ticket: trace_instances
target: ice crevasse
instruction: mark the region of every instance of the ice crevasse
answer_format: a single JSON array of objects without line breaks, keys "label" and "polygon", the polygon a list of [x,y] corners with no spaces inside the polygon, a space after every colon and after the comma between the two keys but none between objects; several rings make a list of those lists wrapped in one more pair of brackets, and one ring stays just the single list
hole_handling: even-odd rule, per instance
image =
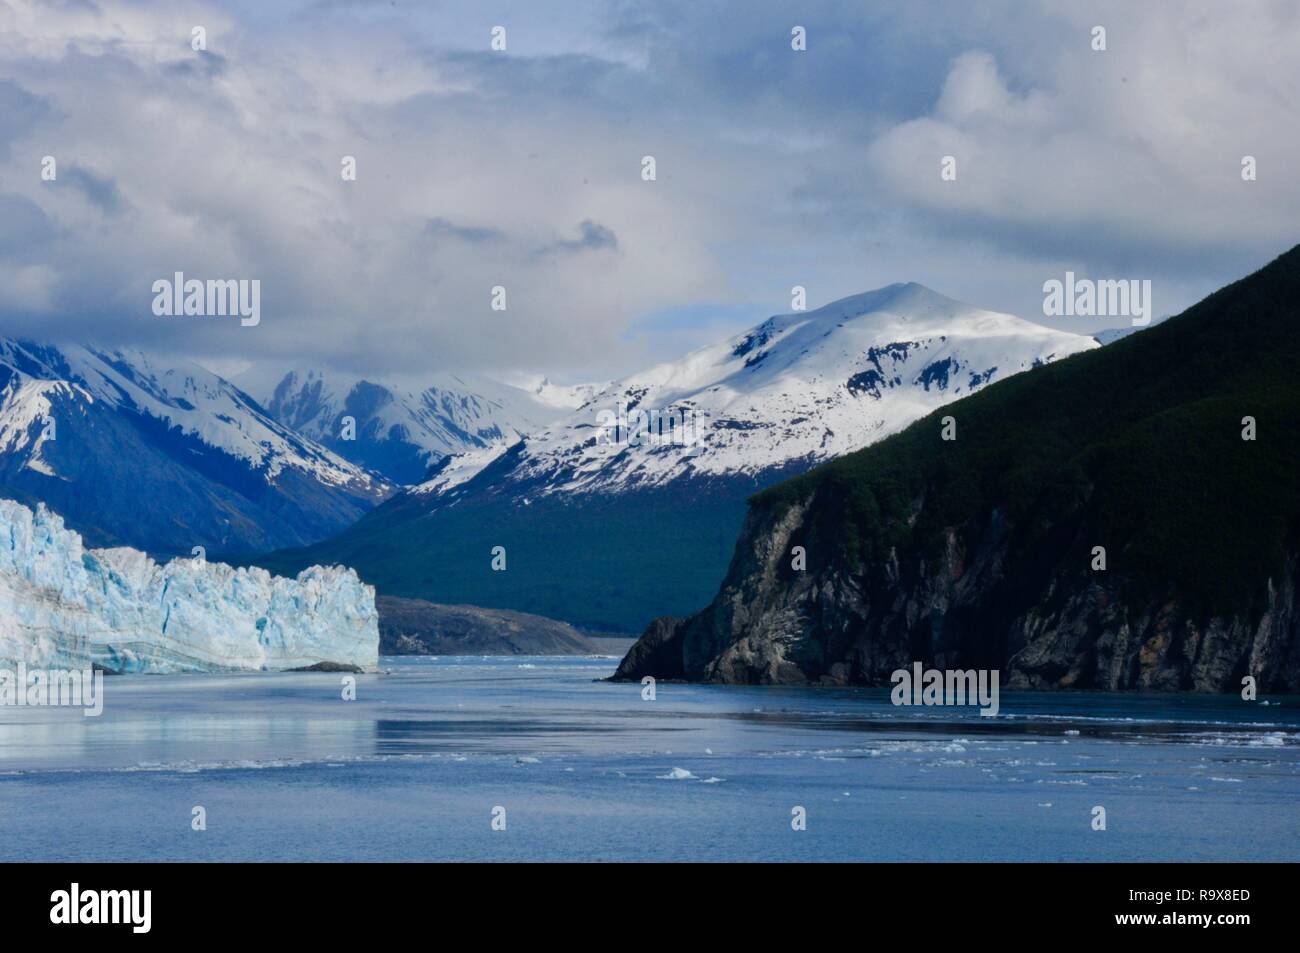
[{"label": "ice crevasse", "polygon": [[181,557],[161,565],[145,553],[129,548],[86,549],[80,534],[66,528],[61,517],[39,504],[34,511],[15,501],[0,499],[0,663],[46,668],[82,668],[94,663],[119,673],[285,670],[325,663],[377,668],[378,626],[373,587],[363,583],[351,568],[311,566],[292,580],[264,571]]}]

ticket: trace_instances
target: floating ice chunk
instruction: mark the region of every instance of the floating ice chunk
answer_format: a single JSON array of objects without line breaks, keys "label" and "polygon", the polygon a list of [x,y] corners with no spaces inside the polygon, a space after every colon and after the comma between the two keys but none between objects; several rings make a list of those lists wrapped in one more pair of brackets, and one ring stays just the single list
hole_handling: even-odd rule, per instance
[{"label": "floating ice chunk", "polygon": [[660,779],[677,780],[687,780],[696,779],[696,776],[688,770],[678,767],[673,767],[667,774],[656,776]]}]

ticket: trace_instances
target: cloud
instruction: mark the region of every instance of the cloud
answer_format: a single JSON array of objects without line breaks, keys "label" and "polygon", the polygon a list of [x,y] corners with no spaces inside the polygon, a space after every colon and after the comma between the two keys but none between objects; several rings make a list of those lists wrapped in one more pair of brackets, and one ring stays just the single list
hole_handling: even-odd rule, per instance
[{"label": "cloud", "polygon": [[[1300,193],[1294,176],[1273,174],[1248,183],[1241,176],[1243,156],[1288,167],[1300,154],[1293,102],[1272,93],[1297,77],[1296,65],[1282,62],[1281,48],[1300,44],[1300,20],[1277,7],[1261,9],[1251,30],[1241,29],[1242,9],[1227,5],[1200,8],[1195,16],[1171,19],[1168,8],[1147,5],[1118,14],[1077,17],[1068,24],[1072,41],[1055,64],[1021,91],[1012,90],[992,53],[974,49],[953,59],[934,108],[893,126],[873,141],[868,154],[871,171],[928,226],[973,235],[1024,256],[1048,255],[1108,269],[1131,268],[1141,273],[1189,271],[1209,265],[1217,272],[1259,265],[1295,242]],[[1092,20],[1110,23],[1108,50],[1096,53],[1087,43]],[[959,170],[955,181],[943,181],[938,170],[943,156],[954,156]]]},{"label": "cloud", "polygon": [[123,210],[123,201],[115,181],[108,177],[99,175],[78,165],[73,165],[62,172],[63,181],[70,183],[83,193],[89,201],[107,215],[116,215]]},{"label": "cloud", "polygon": [[55,238],[56,232],[53,222],[37,203],[23,196],[0,192],[0,255],[6,260],[21,258],[35,250],[49,253],[48,244]]},{"label": "cloud", "polygon": [[0,158],[8,157],[13,142],[31,132],[39,122],[50,115],[49,105],[14,81],[0,78],[0,116],[4,117],[0,127]]},{"label": "cloud", "polygon": [[504,233],[498,229],[490,227],[459,225],[441,217],[436,217],[427,221],[425,229],[426,233],[435,237],[448,237],[464,242],[475,244],[497,242],[504,239]]},{"label": "cloud", "polygon": [[[740,16],[700,3],[498,3],[489,17],[471,0],[424,6],[233,2],[68,4],[53,18],[41,4],[0,4],[0,84],[0,283],[9,275],[23,292],[0,296],[0,334],[102,340],[226,361],[327,362],[365,374],[515,368],[600,379],[658,361],[788,307],[791,285],[807,286],[811,305],[895,281],[917,280],[977,304],[1032,315],[1040,310],[1042,280],[1066,270],[1156,278],[1157,309],[1174,310],[1295,243],[1300,210],[1300,130],[1294,120],[1300,21],[1284,3],[1099,4],[1090,9],[989,0],[979,8],[822,0],[800,5],[754,0]],[[178,270],[195,277],[260,278],[263,319],[258,327],[152,316],[150,285]],[[637,331],[664,314],[694,316],[664,341]],[[1088,43],[1094,23],[1107,25],[1108,51],[1094,54]],[[795,53],[788,42],[794,21],[807,28],[808,51]],[[493,23],[509,27],[507,52],[488,48]],[[59,159],[59,181],[39,179],[41,156]],[[1244,154],[1257,156],[1259,181],[1241,181]],[[957,181],[939,179],[942,156],[957,157]],[[190,49],[193,25],[207,27],[208,51]],[[508,288],[508,311],[491,310],[493,287]],[[641,180],[642,156],[656,156],[657,180]],[[356,158],[356,181],[341,178],[343,156]]]},{"label": "cloud", "polygon": [[597,251],[616,250],[618,246],[618,238],[612,230],[588,219],[581,222],[578,227],[579,237],[575,239],[562,239],[551,243],[538,250],[537,255],[542,256],[558,254],[572,254],[588,251]]}]

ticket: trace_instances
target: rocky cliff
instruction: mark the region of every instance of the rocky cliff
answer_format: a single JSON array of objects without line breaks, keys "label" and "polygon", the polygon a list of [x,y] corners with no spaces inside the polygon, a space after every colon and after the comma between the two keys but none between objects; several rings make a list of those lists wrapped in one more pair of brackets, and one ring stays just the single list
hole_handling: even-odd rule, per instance
[{"label": "rocky cliff", "polygon": [[[563,418],[515,443],[460,454],[437,465],[423,484],[406,490],[334,538],[312,546],[269,554],[257,562],[274,572],[291,573],[315,563],[351,565],[381,592],[534,613],[599,630],[638,631],[657,614],[690,612],[708,599],[726,568],[751,493],[896,433],[927,412],[1039,365],[1100,347],[1091,337],[964,304],[911,282],[844,298],[814,310],[772,316],[748,330],[597,389]],[[508,577],[465,553],[488,552],[500,544],[510,553]]]},{"label": "rocky cliff", "polygon": [[725,581],[711,605],[690,618],[656,620],[627,655],[615,676],[748,683],[888,684],[890,672],[919,661],[938,668],[998,668],[1005,688],[1239,692],[1244,675],[1255,675],[1261,691],[1300,691],[1300,249],[1294,249],[1270,265],[1142,335],[1017,376],[924,418],[900,435],[755,496]]}]

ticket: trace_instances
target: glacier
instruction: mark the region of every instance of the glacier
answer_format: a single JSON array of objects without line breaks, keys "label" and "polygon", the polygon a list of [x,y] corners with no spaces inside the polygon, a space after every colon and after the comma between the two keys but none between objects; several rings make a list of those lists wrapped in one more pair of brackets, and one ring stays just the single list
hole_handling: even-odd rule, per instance
[{"label": "glacier", "polygon": [[351,568],[311,566],[293,579],[273,576],[268,571],[180,557],[161,565],[146,554],[132,548],[86,549],[79,533],[66,528],[62,518],[40,503],[34,511],[19,503],[0,498],[0,663],[50,669],[74,669],[96,664],[117,673],[162,673],[285,670],[330,663],[373,671],[378,663],[378,622],[373,587],[363,583]]}]

